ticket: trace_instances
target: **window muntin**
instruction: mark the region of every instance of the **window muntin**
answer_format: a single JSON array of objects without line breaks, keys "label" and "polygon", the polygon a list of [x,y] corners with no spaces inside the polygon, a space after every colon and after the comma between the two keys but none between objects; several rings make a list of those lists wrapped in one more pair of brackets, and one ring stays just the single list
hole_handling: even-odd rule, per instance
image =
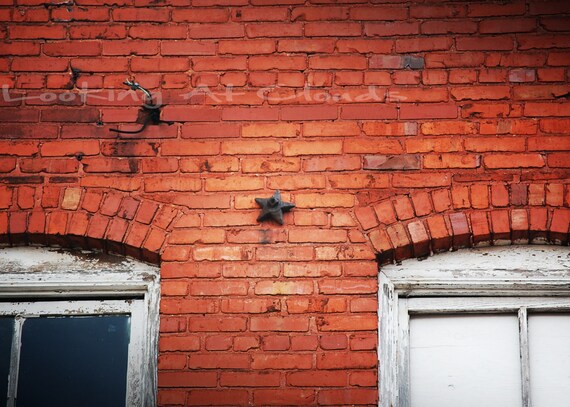
[{"label": "window muntin", "polygon": [[[570,310],[570,298],[500,297],[413,297],[399,299],[399,321],[402,343],[409,343],[407,354],[400,355],[404,364],[408,366],[409,382],[403,377],[401,385],[408,388],[410,405],[426,407],[497,405],[505,407],[519,407],[532,405],[536,407],[565,406],[570,394],[570,382],[569,365],[549,368],[539,361],[541,354],[549,354],[552,360],[558,352],[558,358],[570,359],[570,347],[562,340],[568,337],[570,320],[564,318]],[[555,327],[549,324],[553,332],[559,331],[559,338],[547,336],[545,319],[567,323]],[[529,378],[532,374],[536,382]]]},{"label": "window muntin", "polygon": [[86,406],[135,406],[139,396],[128,392],[127,382],[140,378],[141,347],[132,346],[141,341],[136,338],[144,335],[142,320],[142,300],[73,301],[0,302],[0,316],[5,321],[12,321],[10,363],[7,398],[9,407],[16,404],[23,407],[44,404],[65,407]]},{"label": "window muntin", "polygon": [[[432,314],[441,315],[474,313],[499,314],[510,313],[512,317],[516,316],[527,325],[537,313],[565,310],[570,304],[570,258],[568,248],[552,246],[511,246],[462,250],[462,251],[434,256],[424,261],[410,260],[400,264],[383,267],[379,276],[380,287],[379,304],[379,373],[380,403],[382,407],[410,407],[409,316],[416,318]],[[522,395],[532,395],[535,383],[531,385],[529,363],[529,346],[520,346],[528,351],[523,357],[521,370],[528,373],[520,376]],[[520,335],[520,340],[528,341],[528,328],[521,325],[526,335]],[[527,407],[530,400],[536,400],[534,395],[523,400],[522,405]],[[531,318],[520,318],[521,313],[528,313]],[[566,356],[570,359],[570,351],[565,347]]]},{"label": "window muntin", "polygon": [[[0,249],[0,314],[11,315],[7,318],[0,317],[0,329],[6,324],[8,332],[17,332],[10,319],[16,316],[37,318],[59,316],[75,318],[99,315],[108,316],[129,316],[128,366],[125,392],[127,407],[150,407],[156,405],[157,379],[157,353],[160,293],[158,268],[122,257],[85,251],[66,251],[56,248],[19,247]],[[0,340],[0,369],[2,369],[2,344]]]}]

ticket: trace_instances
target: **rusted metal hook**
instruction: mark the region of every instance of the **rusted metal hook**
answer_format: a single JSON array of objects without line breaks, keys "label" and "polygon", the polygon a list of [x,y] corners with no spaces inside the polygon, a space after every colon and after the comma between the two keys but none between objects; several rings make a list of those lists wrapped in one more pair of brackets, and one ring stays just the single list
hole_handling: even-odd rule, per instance
[{"label": "rusted metal hook", "polygon": [[160,119],[160,106],[154,104],[152,94],[133,79],[133,80],[126,79],[123,83],[135,91],[138,90],[142,91],[145,95],[146,101],[139,112],[137,122],[142,123],[142,127],[140,129],[133,131],[114,129],[109,130],[113,132],[125,134],[137,134],[141,132],[149,125],[157,125],[161,123],[165,123],[169,125],[174,123],[169,121],[164,121]]}]

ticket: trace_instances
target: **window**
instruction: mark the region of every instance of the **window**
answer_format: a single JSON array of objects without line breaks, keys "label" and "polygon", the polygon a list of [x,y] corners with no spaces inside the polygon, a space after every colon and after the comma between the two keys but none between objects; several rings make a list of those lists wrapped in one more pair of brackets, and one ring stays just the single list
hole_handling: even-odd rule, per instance
[{"label": "window", "polygon": [[380,274],[381,291],[380,312],[380,406],[431,407],[498,405],[505,407],[565,407],[570,397],[570,261],[567,248],[530,246],[477,249],[439,255],[421,262],[409,261],[401,265],[384,267]]},{"label": "window", "polygon": [[158,269],[129,259],[83,251],[63,252],[59,249],[27,248],[0,249],[0,395],[0,406],[17,407],[55,405],[59,407],[111,407],[156,406],[156,363],[158,327]]}]

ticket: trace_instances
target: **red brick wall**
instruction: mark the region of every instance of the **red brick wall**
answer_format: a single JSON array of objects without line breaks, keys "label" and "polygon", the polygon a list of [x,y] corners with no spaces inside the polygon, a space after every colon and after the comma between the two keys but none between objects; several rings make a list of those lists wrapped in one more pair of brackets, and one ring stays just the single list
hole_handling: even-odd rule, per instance
[{"label": "red brick wall", "polygon": [[[227,404],[248,405],[376,405],[377,264],[475,244],[548,242],[567,244],[570,198],[568,179],[570,160],[570,3],[566,1],[490,1],[240,0],[76,0],[67,4],[40,0],[0,0],[0,83],[4,89],[0,102],[0,240],[4,243],[72,244],[111,250],[152,261],[162,260],[162,311],[159,368],[159,405],[164,406]],[[140,100],[125,92],[124,79],[132,76],[163,102],[162,118],[176,124],[151,126],[137,135],[111,133],[109,128],[135,129]],[[259,212],[253,198],[270,196],[276,188],[297,207],[285,217],[285,225],[255,222]]]}]

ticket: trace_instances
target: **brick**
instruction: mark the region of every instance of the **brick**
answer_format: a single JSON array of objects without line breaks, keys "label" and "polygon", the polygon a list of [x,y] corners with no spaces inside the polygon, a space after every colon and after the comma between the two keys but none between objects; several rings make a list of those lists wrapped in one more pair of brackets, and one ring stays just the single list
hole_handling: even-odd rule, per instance
[{"label": "brick", "polygon": [[395,119],[397,118],[397,110],[395,106],[377,105],[367,104],[369,105],[359,105],[343,106],[341,110],[341,118],[349,120],[372,120]]},{"label": "brick", "polygon": [[[244,318],[232,317],[217,317],[208,316],[204,317],[189,317],[189,330],[199,332],[232,332],[245,331],[246,321]],[[247,355],[232,355],[231,360],[229,355],[225,355],[221,358],[216,355],[200,355],[201,357],[194,361],[190,357],[189,364],[199,368],[217,368],[224,365],[229,367],[238,368],[248,368],[248,360]],[[223,360],[226,356],[228,360]]]},{"label": "brick", "polygon": [[301,130],[300,124],[288,123],[253,123],[249,124],[244,124],[242,128],[242,137],[251,137],[255,138],[260,137],[296,137],[300,134]]},{"label": "brick", "polygon": [[437,216],[429,217],[427,220],[428,227],[432,240],[431,239],[432,248],[435,252],[448,250],[451,246],[452,241],[450,232],[443,216],[439,215]]},{"label": "brick", "polygon": [[485,103],[469,103],[461,107],[461,116],[464,118],[486,118],[505,117],[511,114],[511,108],[509,104]]},{"label": "brick", "polygon": [[[483,53],[477,52],[463,52],[458,54],[448,53],[429,53],[425,58],[426,68],[454,68],[479,67],[484,63],[485,57]],[[464,26],[464,21],[460,24]]]},{"label": "brick", "polygon": [[400,141],[392,139],[380,139],[366,140],[362,139],[358,140],[354,139],[344,140],[344,153],[369,154],[398,154],[402,153],[402,146]]},{"label": "brick", "polygon": [[511,231],[508,211],[504,210],[491,212],[492,237],[494,242],[498,242],[506,240],[510,240],[510,231]]},{"label": "brick", "polygon": [[[159,25],[143,24],[134,24],[129,30],[129,34],[132,38],[155,39],[186,39],[188,29],[187,25],[179,24],[163,24]],[[124,26],[118,26],[123,30],[124,30]],[[119,37],[124,39],[124,36]]]},{"label": "brick", "polygon": [[64,26],[57,25],[45,26],[38,26],[33,30],[29,30],[28,26],[11,26],[9,32],[11,39],[34,39],[38,38],[49,39],[61,39],[65,38],[66,34],[66,30]]},{"label": "brick", "polygon": [[562,116],[562,117],[570,115],[570,103],[542,103],[539,102],[535,103],[526,103],[524,109],[525,115],[530,116],[542,117],[553,116]]},{"label": "brick", "polygon": [[449,174],[394,174],[392,184],[396,187],[409,187],[413,188],[426,187],[432,187],[445,186],[450,185],[451,179]]},{"label": "brick", "polygon": [[222,154],[237,155],[241,154],[254,155],[256,154],[269,155],[280,152],[280,143],[273,141],[262,141],[258,141],[253,144],[248,141],[230,141],[222,143]]},{"label": "brick", "polygon": [[99,154],[99,142],[94,140],[92,141],[52,141],[43,143],[40,150],[42,156],[46,157],[63,156],[75,156],[76,154],[87,155],[94,155]]},{"label": "brick", "polygon": [[386,231],[394,249],[396,259],[399,260],[411,257],[412,253],[411,248],[411,243],[403,226],[400,222],[387,227]]},{"label": "brick", "polygon": [[406,140],[406,151],[410,153],[427,152],[446,152],[457,151],[461,150],[461,144],[457,137],[440,137],[436,138],[425,138],[413,140]]},{"label": "brick", "polygon": [[469,192],[469,188],[466,186],[460,185],[458,186],[453,186],[451,190],[452,200],[453,205],[454,209],[468,208],[470,207]]},{"label": "brick", "polygon": [[84,41],[80,42],[74,41],[63,41],[61,42],[52,42],[44,44],[43,49],[44,54],[50,56],[96,56],[101,54],[101,43],[97,41]]},{"label": "brick", "polygon": [[189,393],[186,403],[191,406],[216,405],[241,404],[247,404],[249,396],[247,391],[243,390],[230,390],[226,389],[221,391],[215,390],[194,390]]},{"label": "brick", "polygon": [[283,155],[288,156],[311,155],[334,154],[341,154],[342,150],[342,141],[292,141],[283,143]]},{"label": "brick", "polygon": [[273,69],[288,70],[302,70],[306,68],[306,60],[304,57],[294,56],[254,56],[249,58],[249,69],[254,71],[259,70],[269,70]]},{"label": "brick", "polygon": [[546,201],[547,205],[556,206],[562,206],[563,202],[563,186],[560,184],[555,184],[551,183],[546,185]]},{"label": "brick", "polygon": [[378,221],[376,217],[375,213],[372,207],[362,207],[355,209],[355,214],[360,224],[364,230],[367,230],[377,226],[378,225]]},{"label": "brick", "polygon": [[512,50],[514,46],[514,42],[512,38],[501,36],[490,36],[488,37],[460,37],[456,38],[456,49],[463,51],[505,51]]},{"label": "brick", "polygon": [[456,105],[432,103],[428,104],[401,105],[399,115],[400,119],[434,119],[439,118],[443,119],[450,118],[458,118],[458,109]]},{"label": "brick", "polygon": [[379,221],[384,224],[388,225],[394,223],[396,220],[396,213],[394,208],[392,202],[387,200],[379,203],[373,206],[375,212]]},{"label": "brick", "polygon": [[[28,220],[28,233],[35,234],[44,234],[45,232],[46,215],[41,212],[30,212]],[[77,213],[72,216],[72,222],[70,222],[70,226],[67,233],[71,235],[78,233],[74,233],[77,229],[73,227],[73,223],[77,221],[76,226],[79,226],[80,223],[79,216],[74,216],[78,214]],[[84,222],[85,228],[79,232],[80,236],[84,234],[86,229],[86,222]],[[7,232],[3,232],[4,235]]]},{"label": "brick", "polygon": [[306,332],[309,328],[309,319],[305,317],[257,317],[255,316],[250,318],[250,330],[254,332],[259,331],[296,332]]},{"label": "brick", "polygon": [[[367,279],[343,279],[341,280],[336,279],[332,280],[319,282],[319,293],[327,295],[344,294],[374,294],[377,290],[377,283],[375,280]],[[329,329],[321,327],[321,330],[329,330]],[[341,331],[345,329],[337,329]],[[359,329],[358,327],[353,329]]]},{"label": "brick", "polygon": [[319,405],[337,405],[341,399],[343,404],[350,405],[377,404],[378,395],[375,390],[367,389],[343,389],[339,390],[335,389],[336,390],[325,390],[319,391],[318,400]]},{"label": "brick", "polygon": [[436,155],[425,155],[423,159],[423,164],[424,168],[429,169],[456,168],[476,168],[480,166],[480,157],[476,155],[467,155],[445,154],[438,154]]},{"label": "brick", "polygon": [[308,282],[303,282],[302,285],[299,281],[295,282],[281,282],[263,281],[257,283],[255,287],[255,293],[258,295],[305,295],[313,293],[313,287],[312,283]]},{"label": "brick", "polygon": [[[311,172],[318,171],[316,172],[325,171],[337,171],[358,170],[361,166],[361,158],[354,156],[347,156],[343,157],[314,157],[303,159],[303,167],[304,171]],[[243,169],[243,162],[242,167]]]},{"label": "brick", "polygon": [[220,385],[226,387],[278,387],[280,383],[280,378],[281,376],[279,372],[222,372],[220,378]]},{"label": "brick", "polygon": [[420,33],[420,29],[419,22],[394,22],[390,23],[364,23],[364,32],[366,36],[395,36],[414,35]]},{"label": "brick", "polygon": [[463,19],[464,20],[452,20],[426,21],[421,24],[421,33],[430,35],[437,34],[447,34],[470,33],[475,33],[477,30],[477,26],[476,22]]},{"label": "brick", "polygon": [[551,153],[553,154],[548,154],[547,159],[548,165],[549,167],[558,168],[569,168],[570,166],[570,153]]},{"label": "brick", "polygon": [[510,89],[506,86],[490,86],[455,87],[451,89],[451,96],[457,100],[495,100],[508,99],[510,96]]},{"label": "brick", "polygon": [[229,121],[254,121],[273,120],[277,120],[279,112],[276,108],[272,107],[267,107],[245,108],[237,107],[235,108],[224,108],[222,111],[222,120]]},{"label": "brick", "polygon": [[483,159],[484,165],[488,168],[531,168],[542,167],[546,164],[543,156],[539,154],[493,154],[491,155],[486,155]]},{"label": "brick", "polygon": [[163,156],[192,156],[213,155],[217,155],[220,150],[220,142],[216,141],[209,141],[201,142],[184,140],[184,141],[177,140],[175,141],[171,141],[163,142],[161,146],[161,152]]},{"label": "brick", "polygon": [[302,36],[303,27],[301,23],[275,23],[248,24],[246,27],[246,35],[251,38],[266,37],[298,37]]},{"label": "brick", "polygon": [[430,198],[428,192],[420,192],[415,194],[411,195],[412,202],[413,204],[414,210],[417,216],[424,216],[432,212],[432,206]]},{"label": "brick", "polygon": [[58,22],[69,21],[109,21],[109,10],[102,8],[80,8],[70,9],[62,7],[61,8],[51,9],[51,19]]},{"label": "brick", "polygon": [[540,128],[543,132],[553,134],[570,134],[570,119],[540,119]]},{"label": "brick", "polygon": [[324,39],[302,40],[304,39],[283,39],[278,42],[278,52],[295,52],[312,53],[321,52],[332,53],[334,49],[335,45],[334,40]]},{"label": "brick", "polygon": [[376,372],[366,371],[361,372],[354,372],[350,374],[349,379],[349,384],[352,386],[362,387],[366,387],[373,386],[378,380]]},{"label": "brick", "polygon": [[540,20],[540,25],[548,31],[567,31],[566,20],[564,17],[541,17]]},{"label": "brick", "polygon": [[421,125],[421,132],[425,135],[454,134],[474,134],[477,130],[476,123],[465,121],[440,121],[436,122],[426,122]]},{"label": "brick", "polygon": [[530,32],[536,30],[536,19],[532,18],[514,18],[501,18],[484,20],[479,23],[479,32],[483,34],[504,33],[511,33]]},{"label": "brick", "polygon": [[463,6],[453,5],[449,5],[429,5],[425,6],[419,5],[412,5],[410,8],[410,16],[412,17],[425,19],[432,18],[448,18],[460,16],[465,16],[465,9]]},{"label": "brick", "polygon": [[277,390],[258,390],[254,391],[254,403],[261,405],[299,405],[297,406],[306,405],[313,405],[315,401],[315,391],[306,389],[281,389]]},{"label": "brick", "polygon": [[376,353],[374,352],[358,352],[354,353],[338,352],[326,352],[317,354],[317,368],[326,370],[333,369],[331,370],[342,369],[366,369],[375,367],[377,362]]},{"label": "brick", "polygon": [[521,151],[525,151],[525,139],[521,137],[504,137],[500,138],[494,137],[479,137],[475,138],[469,138],[464,141],[466,150],[469,151],[479,152],[496,151],[503,151],[508,152]]},{"label": "brick", "polygon": [[218,42],[218,51],[220,54],[249,55],[270,54],[275,52],[276,48],[275,41],[271,40],[228,40]]},{"label": "brick", "polygon": [[288,9],[284,7],[251,7],[249,8],[245,8],[238,10],[234,10],[232,14],[232,19],[236,21],[249,21],[253,22],[264,21],[281,21],[286,19],[288,13]]},{"label": "brick", "polygon": [[286,369],[312,369],[312,355],[306,354],[271,354],[267,353],[265,354],[253,354],[251,368],[257,370]]},{"label": "brick", "polygon": [[554,239],[562,242],[568,242],[568,235],[570,219],[570,211],[567,209],[555,209],[552,216],[552,221],[551,225],[550,230]]},{"label": "brick", "polygon": [[196,8],[192,9],[174,9],[172,12],[172,20],[176,22],[208,23],[221,22],[227,22],[229,18],[229,13],[227,9],[205,9]]},{"label": "brick", "polygon": [[60,58],[48,57],[21,57],[14,60],[11,66],[12,71],[21,72],[65,72],[68,68],[68,60]]},{"label": "brick", "polygon": [[165,191],[163,192],[174,191],[197,191],[201,190],[202,185],[201,180],[194,178],[184,178],[176,177],[174,178],[160,177],[158,178],[146,178],[144,181],[144,187],[146,192],[158,192]]},{"label": "brick", "polygon": [[17,41],[17,42],[0,44],[0,55],[40,55],[40,44],[32,42]]},{"label": "brick", "polygon": [[35,199],[35,188],[31,187],[27,187],[21,186],[17,191],[17,203],[19,208],[23,210],[26,209],[30,209],[34,207]]},{"label": "brick", "polygon": [[508,191],[505,185],[501,184],[494,184],[491,188],[492,204],[495,206],[507,206],[509,202],[509,196]]},{"label": "brick", "polygon": [[437,85],[446,84],[448,80],[448,72],[441,70],[427,70],[422,73],[422,82],[426,85]]},{"label": "brick", "polygon": [[179,41],[161,41],[160,46],[161,54],[167,56],[171,56],[194,55],[198,56],[211,55],[215,55],[216,51],[215,43],[207,41],[193,41],[189,40]]},{"label": "brick", "polygon": [[75,173],[78,171],[79,165],[78,161],[74,158],[66,159],[44,159],[33,158],[29,159],[22,159],[19,161],[20,169],[23,173],[37,173],[44,172],[52,174],[64,174]]},{"label": "brick", "polygon": [[396,51],[399,53],[426,52],[427,51],[441,51],[450,50],[452,43],[452,39],[443,37],[435,37],[431,38],[422,38],[404,39],[400,39],[396,40]]},{"label": "brick", "polygon": [[189,38],[205,39],[208,38],[240,38],[244,36],[245,31],[243,25],[229,23],[221,25],[217,24],[192,24],[189,28]]},{"label": "brick", "polygon": [[[26,233],[27,229],[27,212],[11,212],[9,215],[9,232],[13,235]],[[48,231],[48,233],[53,234],[65,234],[66,218],[63,218],[63,224],[61,228],[59,224],[57,225],[53,225],[50,223]],[[50,221],[51,223],[53,217],[58,213],[51,213],[50,216]]]},{"label": "brick", "polygon": [[287,375],[287,382],[290,386],[297,387],[304,387],[308,386],[315,387],[341,387],[345,385],[347,381],[347,373],[344,372],[323,371],[325,372],[293,372]]},{"label": "brick", "polygon": [[356,70],[361,69],[366,69],[368,64],[366,58],[363,56],[313,56],[309,58],[309,68],[314,69],[352,69]]},{"label": "brick", "polygon": [[309,37],[336,36],[346,37],[351,36],[361,36],[361,26],[359,23],[351,22],[310,22],[305,24],[304,34]]},{"label": "brick", "polygon": [[185,58],[164,57],[156,58],[141,58],[135,57],[131,59],[131,70],[134,72],[181,72],[186,71],[189,67],[189,60]]}]

